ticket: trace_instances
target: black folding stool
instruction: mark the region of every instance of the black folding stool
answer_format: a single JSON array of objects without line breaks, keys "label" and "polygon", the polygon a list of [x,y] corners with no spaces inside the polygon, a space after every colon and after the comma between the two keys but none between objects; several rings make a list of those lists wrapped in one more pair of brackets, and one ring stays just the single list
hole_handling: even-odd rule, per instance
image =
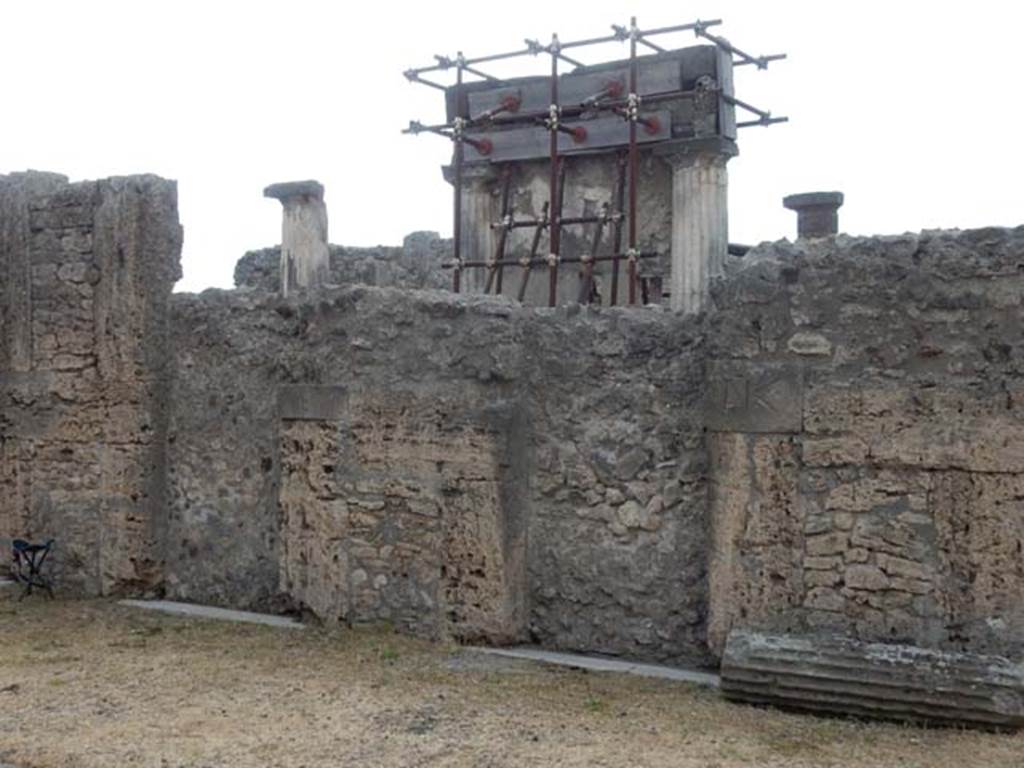
[{"label": "black folding stool", "polygon": [[14,579],[23,585],[23,591],[18,601],[31,594],[34,587],[38,587],[44,589],[52,600],[54,598],[51,579],[43,573],[43,567],[55,543],[54,539],[50,539],[44,544],[34,544],[22,539],[15,539],[12,543],[12,550],[14,566],[13,573]]}]

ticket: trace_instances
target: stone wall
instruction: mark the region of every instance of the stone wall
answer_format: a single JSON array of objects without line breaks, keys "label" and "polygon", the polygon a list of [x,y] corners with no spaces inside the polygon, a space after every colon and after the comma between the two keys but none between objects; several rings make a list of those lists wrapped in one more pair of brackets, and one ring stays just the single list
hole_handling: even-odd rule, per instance
[{"label": "stone wall", "polygon": [[167,396],[167,305],[173,283],[180,277],[178,263],[181,241],[174,184],[148,175],[71,184],[63,176],[31,173],[0,176],[0,275],[3,279],[0,369],[0,538],[56,539],[59,556],[52,558],[63,589],[90,594],[146,591],[162,580],[166,430],[161,405]]},{"label": "stone wall", "polygon": [[710,320],[709,421],[714,533],[711,578],[711,645],[719,651],[729,627],[840,632],[862,639],[1021,655],[1024,643],[1024,229],[925,233],[915,236],[786,242],[758,247],[716,292],[717,311]]},{"label": "stone wall", "polygon": [[[451,286],[451,274],[441,266],[451,260],[452,248],[451,240],[441,239],[436,232],[417,232],[406,236],[401,247],[384,246],[361,248],[329,245],[330,283],[337,285],[358,284],[385,287],[412,288],[447,288]],[[234,272],[234,280],[236,288],[280,291],[280,245],[248,252],[237,262]]]},{"label": "stone wall", "polygon": [[654,308],[643,310],[582,310],[575,318],[532,314],[524,346],[531,363],[529,419],[532,427],[530,550],[531,613],[534,638],[543,644],[660,660],[700,660],[703,654],[706,601],[707,510],[701,404],[704,345],[699,324]]},{"label": "stone wall", "polygon": [[271,273],[251,254],[238,269],[247,289],[171,295],[181,243],[173,183],[147,176],[71,184],[61,176],[31,173],[0,177],[0,538],[57,538],[56,573],[61,590],[89,594],[153,594],[243,608],[307,610],[327,621],[386,621],[407,632],[470,641],[521,642],[670,662],[705,661],[719,652],[729,628],[845,634],[860,639],[1022,656],[1024,645],[1024,228],[766,243],[730,265],[705,316],[676,315],[662,308],[528,307],[505,298],[358,285],[390,281],[432,284],[446,244],[435,237],[410,238],[403,250],[336,261],[341,286],[285,300],[264,288]]},{"label": "stone wall", "polygon": [[554,311],[523,308],[503,299],[355,287],[326,291],[313,302],[284,301],[260,292],[211,292],[173,297],[178,378],[171,404],[171,511],[167,579],[171,596],[252,607],[287,597],[324,618],[352,621],[386,620],[420,634],[495,641],[532,640],[553,646],[665,659],[698,658],[703,650],[705,518],[699,405],[702,346],[696,324],[658,309]]}]

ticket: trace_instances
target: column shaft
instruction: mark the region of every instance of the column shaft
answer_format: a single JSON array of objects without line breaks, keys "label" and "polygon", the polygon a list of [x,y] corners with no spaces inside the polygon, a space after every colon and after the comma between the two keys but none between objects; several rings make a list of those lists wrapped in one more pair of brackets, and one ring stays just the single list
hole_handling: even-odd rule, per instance
[{"label": "column shaft", "polygon": [[[461,223],[462,239],[462,261],[486,261],[494,256],[495,236],[490,224],[497,218],[494,208],[490,177],[464,177],[462,188],[462,219]],[[482,267],[473,267],[464,270],[462,279],[463,291],[467,293],[482,293],[486,285],[487,269]]]},{"label": "column shaft", "polygon": [[314,180],[296,182],[287,182],[271,185],[264,190],[264,196],[278,199],[283,207],[281,256],[281,291],[284,296],[295,290],[315,289],[327,283],[330,275],[327,212],[323,197],[323,186]]},{"label": "column shaft", "polygon": [[727,156],[704,154],[677,158],[673,161],[672,210],[672,239],[671,308],[689,314],[704,311],[708,306],[710,281],[722,275],[728,246]]}]

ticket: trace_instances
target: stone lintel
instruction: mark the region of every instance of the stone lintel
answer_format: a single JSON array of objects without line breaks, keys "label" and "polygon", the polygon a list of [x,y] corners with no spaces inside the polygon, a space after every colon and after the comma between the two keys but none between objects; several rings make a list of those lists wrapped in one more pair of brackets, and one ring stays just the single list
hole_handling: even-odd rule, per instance
[{"label": "stone lintel", "polygon": [[334,421],[342,418],[347,407],[347,389],[342,386],[302,385],[282,385],[278,393],[279,415],[282,420]]},{"label": "stone lintel", "polygon": [[759,363],[723,360],[709,363],[706,400],[706,425],[709,430],[754,433],[796,433],[802,429],[803,404],[803,376],[799,366],[782,363]]}]

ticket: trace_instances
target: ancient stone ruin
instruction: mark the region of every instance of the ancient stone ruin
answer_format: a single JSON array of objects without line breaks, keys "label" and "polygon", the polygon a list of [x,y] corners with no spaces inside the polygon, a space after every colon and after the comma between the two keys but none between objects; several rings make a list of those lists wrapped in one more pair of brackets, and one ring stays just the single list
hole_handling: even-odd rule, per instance
[{"label": "ancient stone ruin", "polygon": [[[284,203],[284,246],[245,254],[236,270],[237,289],[173,295],[182,240],[174,182],[148,175],[72,183],[57,174],[30,172],[0,176],[0,536],[59,540],[52,563],[63,594],[157,596],[245,609],[306,611],[327,622],[390,622],[404,632],[476,642],[523,643],[677,664],[718,664],[731,632],[915,647],[931,654],[990,654],[1021,661],[1024,642],[1024,227],[866,237],[835,235],[835,194],[788,202],[816,208],[798,237],[722,256],[721,273],[704,273],[706,296],[691,306],[597,306],[567,293],[554,309],[489,294],[467,277],[462,294],[448,290],[454,244],[427,233],[412,234],[399,249],[350,249],[328,246],[320,185],[267,188]],[[679,169],[651,155],[649,173],[671,178]],[[876,659],[878,652],[849,644],[841,652]]]}]

